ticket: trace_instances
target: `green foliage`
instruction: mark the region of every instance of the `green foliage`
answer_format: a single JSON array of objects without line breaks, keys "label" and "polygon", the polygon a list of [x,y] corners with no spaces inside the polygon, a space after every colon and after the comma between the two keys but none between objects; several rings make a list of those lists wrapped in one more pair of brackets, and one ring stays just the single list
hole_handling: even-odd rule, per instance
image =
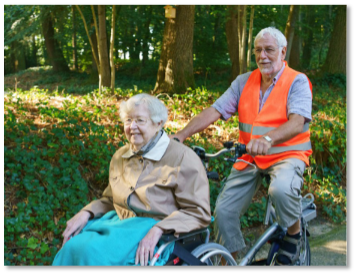
[{"label": "green foliage", "polygon": [[[137,84],[135,80],[123,88],[118,88],[112,93],[109,89],[95,90],[81,96],[74,96],[66,92],[57,91],[51,92],[35,87],[27,91],[10,92],[6,95],[4,103],[4,168],[5,208],[4,228],[5,246],[5,265],[50,265],[62,242],[61,234],[65,227],[66,221],[90,201],[100,196],[107,183],[109,163],[113,153],[127,141],[123,133],[123,126],[118,120],[117,100],[126,99],[137,93],[144,92],[145,82]],[[346,96],[344,76],[327,76],[320,80],[312,79],[314,85],[313,120],[310,125],[313,154],[310,159],[310,166],[305,174],[303,194],[311,192],[315,195],[319,215],[324,215],[337,222],[345,220],[346,212]],[[203,86],[185,93],[171,96],[162,93],[159,97],[170,109],[170,118],[166,130],[169,134],[183,128],[182,120],[188,121],[202,110],[213,103],[226,88],[221,85],[216,92]],[[222,147],[222,142],[229,140],[238,141],[238,117],[235,116],[226,122],[221,120],[205,131],[192,137],[185,142],[188,146],[195,145],[202,146],[209,152],[215,152]],[[241,219],[241,227],[248,227],[262,222],[268,187],[264,182],[246,213]],[[210,161],[209,169],[220,173],[220,182],[210,182],[211,208],[214,212],[217,196],[223,187],[224,179],[229,175],[232,164],[221,158]],[[40,74],[46,74],[46,70],[42,70]]]},{"label": "green foliage", "polygon": [[310,126],[313,149],[313,154],[310,160],[311,166],[308,173],[305,177],[307,183],[312,183],[317,194],[317,200],[322,206],[322,211],[326,213],[333,221],[338,222],[343,221],[346,217],[346,166],[347,162],[346,147],[347,140],[346,135],[347,124],[346,109],[346,77],[343,75],[327,75],[314,82],[323,86],[314,86],[313,115],[313,120]]},{"label": "green foliage", "polygon": [[[92,52],[83,21],[76,7],[72,5],[4,5],[4,42],[5,74],[16,72],[23,69],[15,65],[15,60],[22,63],[25,68],[50,64],[43,36],[43,29],[47,27],[44,22],[44,18],[49,14],[53,17],[55,39],[59,42],[61,50],[67,63],[72,68],[74,64],[72,38],[75,31],[77,54],[78,71],[97,74],[93,67]],[[141,75],[141,71],[148,67],[147,60],[158,62],[160,57],[165,21],[164,5],[116,5],[116,22],[114,47],[115,51],[115,66],[120,69],[121,63],[140,63],[140,69],[134,71],[134,75]],[[225,30],[227,5],[195,5],[195,17],[193,50],[195,70],[203,77],[215,74],[221,66],[231,66],[228,53],[228,49]],[[304,42],[303,52],[311,51],[312,55],[303,61],[308,69],[319,69],[325,60],[335,15],[338,5],[306,5],[300,7],[301,15],[301,20],[297,20],[295,32],[305,41],[308,39],[306,31],[311,30],[312,36],[309,44]],[[259,30],[268,26],[274,26],[284,32],[289,12],[289,5],[254,5],[255,9],[253,25],[253,40]],[[80,5],[91,35],[95,32],[91,5]],[[106,25],[108,37],[111,29],[112,6],[106,5]],[[247,8],[246,21],[246,30],[248,35],[250,16],[250,4]],[[156,78],[157,66],[148,77]],[[208,72],[207,67],[211,67],[212,71]],[[308,21],[309,16],[313,19]],[[146,77],[143,73],[142,78]]]},{"label": "green foliage", "polygon": [[66,221],[77,212],[93,198],[93,194],[98,196],[96,189],[102,189],[107,185],[109,161],[118,147],[124,145],[121,141],[113,143],[114,139],[123,132],[118,124],[106,128],[100,124],[106,113],[116,113],[115,107],[101,112],[87,112],[79,102],[65,102],[62,109],[46,105],[50,97],[42,97],[42,101],[37,104],[37,115],[41,122],[37,124],[28,119],[28,110],[24,99],[31,97],[31,92],[10,95],[11,101],[6,103],[5,112],[4,140],[5,182],[5,200],[12,208],[6,208],[5,221],[5,243],[7,247],[5,258],[8,264],[50,264],[61,243],[61,233],[65,227]]}]

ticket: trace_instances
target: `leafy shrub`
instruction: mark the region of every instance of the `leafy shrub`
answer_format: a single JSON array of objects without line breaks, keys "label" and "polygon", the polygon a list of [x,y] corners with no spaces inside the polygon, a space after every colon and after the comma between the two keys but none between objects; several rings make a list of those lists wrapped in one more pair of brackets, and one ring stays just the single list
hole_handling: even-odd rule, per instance
[{"label": "leafy shrub", "polygon": [[[62,235],[66,221],[90,201],[101,196],[101,192],[107,185],[109,163],[112,156],[117,149],[127,142],[123,132],[123,126],[118,120],[117,102],[145,90],[134,81],[112,92],[108,89],[104,89],[100,92],[94,89],[82,96],[71,96],[67,90],[53,92],[35,87],[29,90],[7,93],[4,102],[4,180],[5,195],[4,242],[5,265],[50,265],[62,242]],[[312,192],[315,196],[319,214],[323,214],[337,222],[345,220],[346,211],[346,92],[339,80],[343,77],[338,77],[332,81],[333,89],[323,85],[314,84],[313,119],[310,125],[313,150],[309,167],[306,172],[303,193]],[[183,127],[186,122],[217,99],[224,89],[212,90],[202,86],[183,94],[170,96],[162,93],[159,97],[169,109],[170,118],[165,128],[168,133],[175,132]],[[204,131],[184,141],[188,146],[195,145],[204,147],[207,152],[214,152],[222,147],[222,142],[238,139],[238,117],[235,116],[226,122],[220,120]],[[267,194],[267,184],[264,183],[246,213],[241,219],[242,228],[262,222]],[[210,161],[209,168],[219,173],[221,180],[229,175],[232,164],[221,158]],[[223,186],[221,182],[210,182],[211,208],[214,212],[216,199]],[[63,100],[58,104],[58,97]]]}]

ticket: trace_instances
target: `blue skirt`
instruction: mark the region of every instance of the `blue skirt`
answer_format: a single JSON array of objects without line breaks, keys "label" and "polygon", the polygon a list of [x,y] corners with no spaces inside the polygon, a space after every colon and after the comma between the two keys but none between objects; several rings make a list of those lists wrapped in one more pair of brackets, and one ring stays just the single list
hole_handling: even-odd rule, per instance
[{"label": "blue skirt", "polygon": [[[57,266],[73,266],[77,265],[84,266],[131,266],[135,264],[136,251],[139,243],[145,236],[148,232],[158,221],[151,218],[136,217],[120,220],[115,211],[110,211],[101,218],[90,220],[81,233],[70,239],[60,250],[56,255],[52,265]],[[167,261],[172,252],[175,244],[171,243],[160,256],[155,265],[164,265]],[[156,245],[155,253],[159,247]]]}]

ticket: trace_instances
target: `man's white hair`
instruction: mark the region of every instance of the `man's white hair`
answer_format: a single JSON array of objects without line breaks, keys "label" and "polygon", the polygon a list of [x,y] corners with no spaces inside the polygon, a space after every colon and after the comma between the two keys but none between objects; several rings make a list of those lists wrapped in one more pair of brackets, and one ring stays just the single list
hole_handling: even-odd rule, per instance
[{"label": "man's white hair", "polygon": [[287,45],[287,40],[283,33],[277,29],[273,27],[269,27],[262,29],[256,36],[254,42],[255,43],[257,43],[255,42],[266,34],[269,34],[275,38],[279,47],[286,47]]},{"label": "man's white hair", "polygon": [[120,105],[120,118],[123,122],[129,112],[137,108],[143,103],[148,108],[151,120],[155,123],[162,121],[162,128],[167,120],[168,116],[168,112],[166,107],[159,99],[155,97],[145,93],[141,93],[133,96],[127,101],[122,101]]}]

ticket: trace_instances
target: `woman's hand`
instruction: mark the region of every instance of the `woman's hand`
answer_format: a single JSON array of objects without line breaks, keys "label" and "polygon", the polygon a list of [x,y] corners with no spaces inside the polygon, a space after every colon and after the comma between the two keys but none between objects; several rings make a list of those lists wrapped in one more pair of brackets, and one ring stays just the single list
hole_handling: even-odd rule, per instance
[{"label": "woman's hand", "polygon": [[75,236],[76,235],[84,228],[88,221],[90,217],[90,213],[88,211],[82,210],[79,212],[67,222],[67,225],[65,230],[62,235],[63,239],[62,248],[67,241],[68,241],[71,236]]},{"label": "woman's hand", "polygon": [[[148,264],[148,260],[152,260],[154,252],[155,247],[163,233],[163,231],[161,228],[154,226],[146,235],[141,241],[136,252],[135,264],[137,265],[139,262],[141,266],[145,266]],[[147,258],[150,257],[149,259]]]}]

